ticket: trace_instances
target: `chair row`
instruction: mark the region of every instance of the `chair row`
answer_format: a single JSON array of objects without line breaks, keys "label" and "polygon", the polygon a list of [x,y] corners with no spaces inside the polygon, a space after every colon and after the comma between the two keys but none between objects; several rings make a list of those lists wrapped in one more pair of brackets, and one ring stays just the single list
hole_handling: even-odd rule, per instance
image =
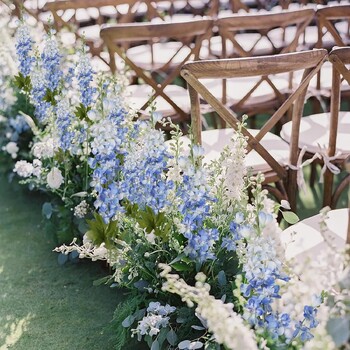
[{"label": "chair row", "polygon": [[[214,58],[244,57],[293,52],[298,50],[303,40],[303,32],[315,15],[312,8],[278,13],[250,14],[245,16],[235,15],[217,20],[209,19],[200,19],[178,23],[140,23],[109,25],[102,28],[100,35],[108,49],[109,57],[103,57],[108,62],[113,73],[127,65],[129,70],[128,74],[132,83],[127,89],[137,110],[148,111],[149,102],[155,100],[158,110],[166,117],[172,117],[174,121],[181,123],[189,122],[189,103],[185,86],[181,86],[178,77],[182,65],[191,60]],[[263,113],[273,113],[280,102],[284,100],[287,93],[297,79],[295,76],[286,75],[274,80],[274,86],[269,82],[260,83],[258,78],[255,89],[243,80],[237,89],[229,83],[211,82],[211,92],[239,115],[246,114],[250,116]],[[321,22],[328,31],[326,35],[324,30],[319,30],[321,42],[328,35],[327,45],[347,46],[346,34],[336,31],[337,35],[331,41],[334,31],[327,28],[343,28],[337,24],[333,27],[332,20],[346,17],[350,18],[350,5],[321,9],[318,16],[328,18],[327,13],[331,15],[329,20]],[[330,97],[331,66],[323,67],[323,74],[314,79],[311,84],[313,96],[322,94]],[[212,31],[215,26],[220,36],[212,36]],[[279,91],[277,101],[274,96]],[[339,37],[344,39],[340,42]]]},{"label": "chair row", "polygon": [[[203,145],[205,152],[204,161],[209,162],[218,158],[220,151],[230,143],[230,139],[238,128],[241,122],[237,115],[210,92],[210,80],[239,80],[243,78],[257,78],[271,83],[271,76],[300,72],[301,80],[290,90],[286,99],[280,103],[275,113],[258,129],[241,128],[243,133],[247,138],[248,146],[247,164],[253,174],[260,172],[265,176],[264,186],[279,200],[286,199],[291,203],[292,209],[296,210],[296,199],[298,191],[304,188],[303,167],[316,159],[322,166],[321,174],[324,185],[323,205],[335,206],[340,194],[350,183],[350,174],[343,177],[338,187],[333,189],[333,176],[341,172],[345,161],[350,159],[350,112],[340,112],[341,104],[341,81],[345,80],[349,89],[350,84],[350,72],[347,66],[350,62],[350,47],[345,48],[335,48],[328,54],[325,49],[317,49],[301,52],[283,54],[260,57],[211,60],[191,62],[184,65],[180,73],[188,83],[191,105],[192,127],[196,142]],[[330,113],[324,113],[302,117],[309,83],[328,60],[332,65],[332,89]],[[202,100],[206,101],[227,124],[228,128],[202,131],[200,107]],[[273,127],[287,115],[291,110],[290,119],[284,123],[280,136],[272,133]]]}]

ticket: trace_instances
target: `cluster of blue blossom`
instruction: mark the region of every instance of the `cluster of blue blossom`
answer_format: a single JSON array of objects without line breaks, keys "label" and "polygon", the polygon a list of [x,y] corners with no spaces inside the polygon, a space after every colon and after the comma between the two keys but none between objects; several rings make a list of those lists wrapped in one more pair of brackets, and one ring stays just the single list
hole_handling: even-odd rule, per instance
[{"label": "cluster of blue blossom", "polygon": [[31,38],[29,29],[26,25],[22,24],[17,28],[16,37],[16,49],[17,55],[19,62],[19,70],[23,75],[25,77],[29,76],[30,73],[35,60],[34,56],[32,56],[33,50],[34,40]]},{"label": "cluster of blue blossom", "polygon": [[120,190],[120,184],[116,179],[120,178],[122,162],[122,158],[127,154],[128,136],[130,131],[126,116],[126,112],[118,101],[108,101],[109,110],[107,112],[107,117],[102,119],[94,124],[91,128],[91,135],[92,139],[91,146],[91,151],[93,156],[89,160],[89,164],[93,171],[91,184],[94,188],[97,194],[97,198],[94,204],[96,208],[107,223],[114,217],[116,213],[122,211],[121,201],[123,196]]},{"label": "cluster of blue blossom", "polygon": [[14,118],[10,118],[8,123],[10,130],[9,129],[9,134],[7,135],[10,140],[15,142],[19,139],[20,135],[30,129],[30,128],[24,117],[22,115],[18,115]]},{"label": "cluster of blue blossom", "polygon": [[128,154],[124,157],[123,174],[123,180],[121,184],[122,191],[127,199],[132,203],[137,203],[140,208],[150,207],[154,213],[164,210],[165,207],[171,204],[168,199],[169,193],[174,187],[173,181],[168,181],[165,174],[167,167],[168,161],[171,156],[164,141],[164,135],[162,131],[154,129],[151,123],[141,123],[137,137],[133,141]]},{"label": "cluster of blue blossom", "polygon": [[214,197],[210,194],[208,183],[208,173],[204,167],[199,166],[201,158],[203,154],[203,149],[198,146],[193,146],[192,150],[192,154],[189,158],[181,157],[178,162],[181,166],[182,172],[182,180],[178,185],[176,193],[180,203],[178,208],[183,217],[180,231],[188,240],[188,244],[185,251],[191,259],[196,260],[202,263],[208,260],[215,260],[215,255],[212,250],[219,237],[219,233],[217,229],[204,227],[205,219],[210,216],[210,204],[215,201]]},{"label": "cluster of blue blossom", "polygon": [[[317,313],[317,307],[309,306],[304,306],[304,320],[296,322],[286,313],[280,314],[274,311],[272,305],[275,300],[280,298],[280,286],[277,281],[282,281],[286,282],[290,279],[286,274],[282,272],[282,264],[274,248],[275,244],[274,240],[270,237],[260,236],[250,237],[247,241],[246,252],[246,260],[242,270],[245,272],[246,283],[241,285],[241,290],[247,300],[243,317],[253,326],[267,329],[274,340],[284,335],[286,343],[289,343],[299,335],[303,342],[312,338],[310,329],[316,327],[318,323],[315,318]],[[270,215],[262,212],[260,216],[265,220],[269,220]]]}]

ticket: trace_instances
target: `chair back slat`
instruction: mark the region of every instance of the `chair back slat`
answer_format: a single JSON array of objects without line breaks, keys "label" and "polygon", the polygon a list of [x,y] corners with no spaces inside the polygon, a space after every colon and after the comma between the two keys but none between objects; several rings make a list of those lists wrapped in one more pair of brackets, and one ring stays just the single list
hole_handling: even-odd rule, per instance
[{"label": "chair back slat", "polygon": [[[293,121],[299,126],[305,96],[309,82],[317,73],[326,59],[327,55],[327,51],[322,49],[296,53],[250,58],[214,60],[210,61],[191,62],[184,65],[181,74],[188,83],[191,97],[192,109],[192,127],[195,133],[195,140],[200,143],[201,141],[201,123],[199,95],[213,108],[224,121],[234,129],[238,128],[239,120],[234,113],[217,98],[213,95],[205,85],[205,79],[211,78],[222,79],[258,76],[283,73],[299,70],[304,70],[302,81],[263,126],[257,136],[253,136],[246,128],[241,129],[243,133],[248,139],[248,151],[255,149],[259,154],[282,179],[285,179],[287,175],[286,169],[273,158],[269,152],[260,142],[263,136],[279,121],[289,108],[294,107]],[[298,154],[298,128],[296,128],[292,137],[291,150],[290,154],[291,164],[296,165]]]}]

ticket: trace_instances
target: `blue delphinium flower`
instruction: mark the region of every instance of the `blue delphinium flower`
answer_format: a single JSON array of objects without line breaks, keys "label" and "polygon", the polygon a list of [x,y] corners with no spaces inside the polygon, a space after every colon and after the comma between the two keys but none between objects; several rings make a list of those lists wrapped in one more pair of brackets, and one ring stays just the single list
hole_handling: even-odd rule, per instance
[{"label": "blue delphinium flower", "polygon": [[107,117],[94,124],[91,129],[91,135],[93,139],[91,143],[91,148],[93,156],[88,162],[93,171],[91,184],[98,195],[94,204],[99,213],[107,223],[115,216],[117,212],[123,211],[120,201],[125,196],[121,192],[120,185],[117,179],[121,171],[122,159],[127,154],[128,138],[129,129],[125,121],[127,113],[116,99],[114,103],[110,103],[111,108],[108,112]]},{"label": "blue delphinium flower", "polygon": [[34,41],[31,37],[28,26],[23,23],[17,28],[16,37],[16,46],[15,44],[17,56],[19,63],[19,70],[25,77],[29,75],[31,71],[34,61],[35,63],[35,58],[31,55],[32,53]]},{"label": "blue delphinium flower", "polygon": [[210,195],[207,181],[208,175],[204,168],[196,167],[197,157],[201,157],[202,151],[198,146],[193,149],[192,155],[194,159],[183,157],[178,158],[182,169],[182,182],[178,184],[177,188],[176,195],[179,200],[179,205],[178,209],[183,216],[181,229],[181,233],[188,239],[188,244],[184,251],[193,259],[202,263],[208,260],[212,260],[216,258],[212,251],[215,244],[219,237],[217,230],[209,229],[204,226],[205,220],[210,215],[210,204],[216,200]]},{"label": "blue delphinium flower", "polygon": [[48,118],[49,112],[52,106],[50,102],[46,101],[45,99],[47,92],[46,84],[47,82],[44,76],[43,71],[41,64],[38,61],[36,65],[32,70],[30,77],[31,77],[31,83],[32,87],[31,92],[31,100],[35,108],[35,112],[34,113],[36,117],[39,121],[44,123]]},{"label": "blue delphinium flower", "polygon": [[89,57],[83,52],[80,56],[78,64],[76,68],[76,79],[77,77],[80,92],[80,96],[81,102],[86,108],[92,105],[94,101],[94,96],[96,92],[96,88],[92,87],[91,84],[94,78],[93,70],[91,65]]},{"label": "blue delphinium flower", "polygon": [[30,129],[30,128],[24,117],[22,115],[18,115],[14,118],[10,118],[9,121],[9,125],[11,129],[11,141],[17,141],[20,135]]},{"label": "blue delphinium flower", "polygon": [[47,37],[43,51],[41,55],[42,62],[42,66],[44,70],[44,74],[46,82],[46,87],[52,91],[56,90],[61,80],[63,74],[60,67],[61,61],[62,56],[59,51],[58,44],[54,36],[53,32],[50,32]]},{"label": "blue delphinium flower", "polygon": [[173,181],[168,181],[165,175],[169,158],[171,157],[166,146],[163,132],[159,130],[154,129],[151,123],[143,123],[140,127],[140,132],[129,152],[124,159],[123,172],[123,180],[121,184],[124,190],[125,196],[131,203],[137,204],[142,209],[149,206],[155,214],[164,209],[169,204],[169,193],[174,187]]},{"label": "blue delphinium flower", "polygon": [[68,150],[71,146],[75,133],[71,130],[71,126],[73,121],[75,117],[70,108],[69,103],[66,99],[61,99],[57,104],[55,109],[56,113],[56,118],[55,122],[60,142],[60,146],[64,151]]}]

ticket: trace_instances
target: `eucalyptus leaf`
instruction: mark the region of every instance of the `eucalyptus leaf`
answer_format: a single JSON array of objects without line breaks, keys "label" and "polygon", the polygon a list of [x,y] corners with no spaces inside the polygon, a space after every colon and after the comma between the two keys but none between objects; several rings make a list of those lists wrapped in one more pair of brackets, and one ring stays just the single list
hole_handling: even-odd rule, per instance
[{"label": "eucalyptus leaf", "polygon": [[287,223],[292,224],[292,225],[298,222],[299,221],[299,217],[294,213],[289,211],[283,211],[282,213],[283,217]]},{"label": "eucalyptus leaf", "polygon": [[196,342],[191,342],[189,349],[193,350],[197,349],[201,349],[203,347],[203,343],[198,341],[194,341]]},{"label": "eucalyptus leaf", "polygon": [[193,325],[190,327],[193,328],[193,329],[201,331],[201,330],[205,330],[205,328],[201,326]]},{"label": "eucalyptus leaf", "polygon": [[183,341],[178,344],[178,348],[181,350],[188,349],[191,343],[189,340],[185,340]]},{"label": "eucalyptus leaf", "polygon": [[166,338],[168,341],[170,345],[175,346],[177,341],[177,337],[178,338],[174,330],[172,328],[167,334]]},{"label": "eucalyptus leaf", "polygon": [[327,330],[328,332],[332,337],[337,347],[344,345],[349,341],[350,337],[350,317],[346,317],[342,318],[332,318],[328,320],[327,325]]},{"label": "eucalyptus leaf", "polygon": [[151,350],[159,350],[160,348],[158,340],[156,340],[152,343]]},{"label": "eucalyptus leaf", "polygon": [[122,326],[125,328],[127,328],[131,326],[135,320],[134,316],[132,315],[130,315],[124,319],[122,323]]},{"label": "eucalyptus leaf", "polygon": [[61,253],[58,256],[58,264],[60,265],[64,265],[68,260],[68,255]]},{"label": "eucalyptus leaf", "polygon": [[50,219],[52,215],[53,211],[53,208],[51,203],[49,202],[45,202],[42,207],[42,213],[44,217],[45,215],[46,219]]},{"label": "eucalyptus leaf", "polygon": [[218,281],[220,286],[223,287],[226,285],[227,285],[227,280],[225,272],[222,269],[218,274]]}]

